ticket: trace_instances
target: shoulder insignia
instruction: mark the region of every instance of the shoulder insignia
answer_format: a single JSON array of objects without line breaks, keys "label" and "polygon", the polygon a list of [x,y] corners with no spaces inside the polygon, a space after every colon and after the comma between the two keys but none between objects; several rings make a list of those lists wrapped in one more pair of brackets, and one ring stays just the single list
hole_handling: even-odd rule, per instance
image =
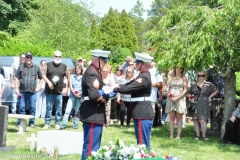
[{"label": "shoulder insignia", "polygon": [[142,78],[139,78],[135,80],[137,82],[141,84],[142,82]]},{"label": "shoulder insignia", "polygon": [[99,89],[99,83],[98,79],[95,79],[93,82],[93,84],[94,88]]}]

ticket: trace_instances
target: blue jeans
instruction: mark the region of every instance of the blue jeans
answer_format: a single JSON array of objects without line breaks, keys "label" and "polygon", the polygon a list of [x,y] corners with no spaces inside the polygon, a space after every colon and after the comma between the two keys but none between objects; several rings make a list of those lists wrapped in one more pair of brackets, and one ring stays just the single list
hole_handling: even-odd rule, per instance
[{"label": "blue jeans", "polygon": [[17,101],[18,96],[15,92],[14,88],[12,91],[12,96],[13,100],[12,98],[11,112],[12,114],[16,114],[17,108],[17,103],[18,99]]},{"label": "blue jeans", "polygon": [[[30,115],[31,115],[35,116],[36,104],[36,95],[35,93],[25,92],[20,92],[21,96],[21,98],[19,100],[19,104],[18,113],[21,114],[25,114],[25,109],[27,103],[29,106]],[[35,120],[34,118],[29,120],[29,125],[34,125],[34,120]],[[18,120],[18,124],[20,124],[21,120]]]},{"label": "blue jeans", "polygon": [[53,94],[46,94],[46,104],[47,108],[46,109],[45,120],[45,124],[50,126],[51,118],[52,118],[52,114],[53,104],[55,104],[56,113],[55,114],[55,125],[58,124],[60,124],[62,113],[62,95],[60,94],[61,95]]},{"label": "blue jeans", "polygon": [[81,104],[80,102],[80,98],[76,98],[75,96],[70,96],[68,100],[67,105],[63,119],[62,126],[64,128],[65,128],[68,121],[69,116],[73,107],[75,108],[74,117],[74,123],[73,128],[77,128],[78,126],[79,119],[75,117],[77,116],[76,115],[79,109]]},{"label": "blue jeans", "polygon": [[35,118],[39,118],[40,117],[44,118],[45,117],[46,109],[46,96],[44,92],[44,90],[42,87],[36,94],[37,99],[36,102],[36,111]]}]

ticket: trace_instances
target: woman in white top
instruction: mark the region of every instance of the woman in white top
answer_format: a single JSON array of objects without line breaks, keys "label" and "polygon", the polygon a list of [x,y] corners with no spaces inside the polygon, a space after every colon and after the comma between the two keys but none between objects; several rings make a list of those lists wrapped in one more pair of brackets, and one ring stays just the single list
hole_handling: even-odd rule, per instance
[{"label": "woman in white top", "polygon": [[[110,66],[109,64],[106,64],[103,69],[101,73],[104,85],[111,86],[109,87],[114,86],[115,82],[113,77],[111,76],[109,76],[109,72]],[[110,125],[111,119],[110,120],[111,112],[111,100],[108,100],[108,103],[107,103],[105,108],[106,112],[106,122],[105,127],[108,127]]]},{"label": "woman in white top", "polygon": [[[120,104],[121,106],[120,97],[120,93],[117,93],[117,98],[113,99],[111,102],[111,114],[110,118],[113,119],[117,119],[117,123],[120,124]],[[122,84],[123,82],[124,80],[125,82],[125,76],[123,74],[123,69],[121,65],[118,65],[116,68],[115,72],[114,77],[115,84]]]},{"label": "woman in white top", "polygon": [[[127,127],[131,126],[130,125],[130,121],[132,116],[132,111],[130,107],[129,108],[129,104],[131,101],[131,94],[120,94],[122,105],[121,103],[120,110],[120,119],[121,127],[125,126],[124,125],[124,120],[126,113],[125,115],[126,111],[126,107],[127,109]],[[133,80],[134,80],[134,68],[132,67],[127,67],[126,70],[125,74],[125,78],[123,82],[122,80],[122,84],[128,83],[129,82]]]}]

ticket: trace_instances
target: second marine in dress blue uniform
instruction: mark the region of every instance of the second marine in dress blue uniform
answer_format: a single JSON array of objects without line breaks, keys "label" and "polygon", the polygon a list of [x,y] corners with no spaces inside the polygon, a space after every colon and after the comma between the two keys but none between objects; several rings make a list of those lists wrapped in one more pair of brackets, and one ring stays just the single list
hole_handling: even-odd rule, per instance
[{"label": "second marine in dress blue uniform", "polygon": [[150,100],[151,88],[151,76],[146,67],[145,61],[146,62],[150,62],[153,58],[148,55],[144,55],[139,53],[135,53],[137,62],[136,68],[140,71],[140,75],[135,78],[135,80],[131,81],[128,83],[121,85],[119,85],[119,87],[114,89],[115,92],[117,92],[125,94],[131,94],[131,98],[130,107],[132,110],[132,117],[134,121],[135,130],[135,134],[137,141],[138,144],[145,144],[149,149],[150,147],[150,135],[153,121],[154,115]]}]

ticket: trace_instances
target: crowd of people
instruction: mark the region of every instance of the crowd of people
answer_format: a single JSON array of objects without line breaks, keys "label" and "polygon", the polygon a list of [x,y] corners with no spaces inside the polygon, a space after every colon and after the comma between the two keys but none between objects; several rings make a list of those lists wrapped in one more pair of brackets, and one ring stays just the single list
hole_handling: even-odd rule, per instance
[{"label": "crowd of people", "polygon": [[[10,75],[10,80],[13,98],[11,109],[11,113],[25,114],[25,107],[28,102],[30,114],[38,118],[45,118],[45,124],[42,130],[47,130],[51,127],[51,123],[53,106],[55,105],[55,120],[54,125],[55,129],[64,130],[69,119],[73,116],[73,128],[77,130],[79,121],[83,122],[84,139],[82,159],[86,159],[90,155],[91,151],[97,151],[100,145],[103,127],[107,128],[112,125],[119,125],[119,128],[130,127],[131,118],[134,123],[135,135],[138,144],[146,144],[150,149],[151,128],[159,125],[161,126],[165,124],[167,114],[169,114],[169,126],[170,130],[169,137],[171,140],[174,136],[174,127],[177,123],[177,131],[176,138],[180,140],[182,130],[185,124],[187,111],[187,103],[186,99],[195,104],[195,108],[192,118],[194,125],[196,135],[194,139],[196,140],[200,139],[200,131],[202,134],[202,139],[206,141],[210,139],[206,136],[207,124],[210,119],[210,103],[212,98],[218,94],[218,88],[210,82],[206,81],[207,75],[205,71],[201,71],[197,72],[197,82],[190,85],[182,67],[178,66],[174,67],[172,71],[160,73],[157,69],[153,58],[147,54],[135,53],[135,61],[131,56],[126,57],[126,61],[123,65],[118,65],[113,69],[111,65],[107,64],[110,51],[92,50],[92,59],[87,66],[85,58],[79,58],[75,68],[71,69],[61,62],[62,53],[56,50],[53,55],[53,61],[47,63],[43,60],[37,65],[32,63],[33,56],[30,52],[20,55],[19,63],[12,65],[12,71]],[[226,132],[224,138],[224,142],[231,143],[231,137],[232,131],[238,129],[240,133],[240,111],[238,107],[226,124]],[[106,98],[98,92],[103,86],[107,86],[117,93],[115,98]],[[0,74],[0,96],[4,91],[5,81]],[[34,118],[29,121],[29,127],[35,127]],[[64,103],[66,103],[66,108],[63,116],[62,112]],[[19,103],[18,112],[16,105],[19,99]]]}]

